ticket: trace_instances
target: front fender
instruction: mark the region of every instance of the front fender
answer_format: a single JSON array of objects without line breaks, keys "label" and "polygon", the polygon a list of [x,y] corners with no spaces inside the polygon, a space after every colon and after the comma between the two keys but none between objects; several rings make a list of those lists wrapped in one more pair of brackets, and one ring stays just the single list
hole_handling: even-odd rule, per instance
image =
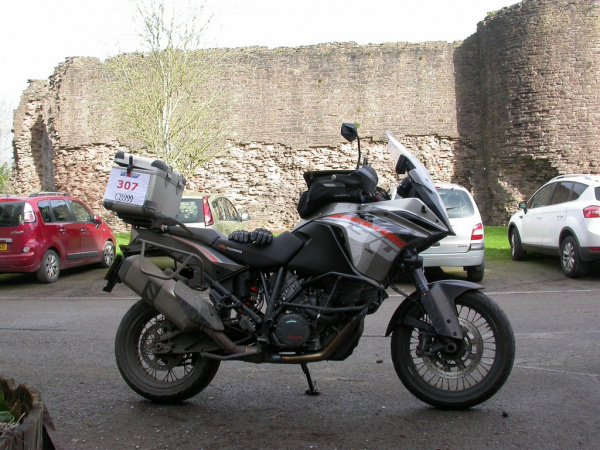
[{"label": "front fender", "polygon": [[[429,292],[424,296],[420,300],[427,314],[430,318],[433,326],[437,334],[455,339],[463,339],[462,330],[459,323],[454,300],[459,296],[465,292],[473,290],[482,290],[483,286],[470,282],[459,280],[443,280],[431,284]],[[415,292],[400,304],[392,316],[388,325],[385,336],[389,336],[395,327],[399,325],[403,325],[404,315],[413,302],[418,299]]]}]

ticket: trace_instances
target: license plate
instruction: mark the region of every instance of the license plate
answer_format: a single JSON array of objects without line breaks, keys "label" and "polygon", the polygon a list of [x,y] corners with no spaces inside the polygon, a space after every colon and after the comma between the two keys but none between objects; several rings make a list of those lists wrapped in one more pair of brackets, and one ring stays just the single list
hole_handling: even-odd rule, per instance
[{"label": "license plate", "polygon": [[8,248],[8,244],[6,243],[0,243],[0,251],[6,251]]},{"label": "license plate", "polygon": [[140,173],[132,172],[128,174],[126,170],[116,168],[112,168],[104,196],[104,200],[106,200],[142,206],[144,203],[150,180],[150,175]]}]

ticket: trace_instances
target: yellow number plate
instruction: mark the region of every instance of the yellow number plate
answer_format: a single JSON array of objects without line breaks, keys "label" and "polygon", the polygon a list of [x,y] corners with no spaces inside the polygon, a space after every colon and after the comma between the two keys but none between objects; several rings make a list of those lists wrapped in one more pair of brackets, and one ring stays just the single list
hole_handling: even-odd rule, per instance
[{"label": "yellow number plate", "polygon": [[0,243],[0,251],[6,251],[8,248],[8,244],[6,243]]}]

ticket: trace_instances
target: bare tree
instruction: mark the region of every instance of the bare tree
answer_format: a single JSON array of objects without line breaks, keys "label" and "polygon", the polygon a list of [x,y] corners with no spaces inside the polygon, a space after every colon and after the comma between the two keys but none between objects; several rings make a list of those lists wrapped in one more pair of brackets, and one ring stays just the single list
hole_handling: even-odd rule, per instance
[{"label": "bare tree", "polygon": [[217,87],[217,81],[223,66],[223,52],[208,49],[200,50],[203,32],[210,20],[201,21],[203,8],[196,3],[189,3],[184,11],[174,9],[168,12],[161,0],[148,0],[137,4],[137,9],[143,28],[140,35],[145,51],[117,56],[108,62],[108,66],[114,70],[114,86],[115,116],[119,122],[119,127],[126,137],[140,142],[147,151],[166,162],[185,176],[191,176],[198,167],[216,155],[224,146],[228,105],[226,93]]},{"label": "bare tree", "polygon": [[9,184],[8,184],[11,173],[12,160],[11,156],[12,144],[11,146],[12,138],[13,109],[7,101],[1,98],[0,103],[0,192],[3,193],[8,192]]}]

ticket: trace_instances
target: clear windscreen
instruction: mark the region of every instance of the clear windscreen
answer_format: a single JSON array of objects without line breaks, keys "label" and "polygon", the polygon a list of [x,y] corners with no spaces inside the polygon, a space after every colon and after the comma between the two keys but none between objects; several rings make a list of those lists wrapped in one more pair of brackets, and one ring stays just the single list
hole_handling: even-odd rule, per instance
[{"label": "clear windscreen", "polygon": [[388,149],[396,167],[400,158],[404,156],[408,161],[407,167],[409,176],[412,181],[422,188],[415,190],[419,199],[430,208],[451,232],[452,231],[445,205],[436,189],[429,172],[425,166],[402,144],[387,130],[388,144]]}]

